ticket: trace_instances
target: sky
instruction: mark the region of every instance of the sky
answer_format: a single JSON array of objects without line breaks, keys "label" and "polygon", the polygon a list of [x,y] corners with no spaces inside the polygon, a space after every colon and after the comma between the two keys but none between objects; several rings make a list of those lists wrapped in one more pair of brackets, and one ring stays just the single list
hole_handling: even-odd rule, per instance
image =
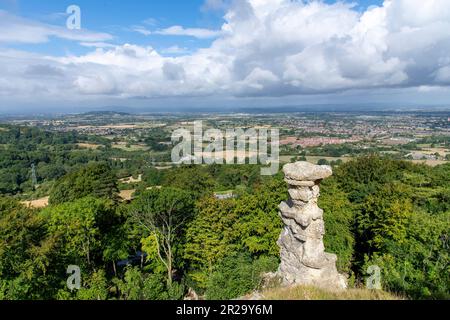
[{"label": "sky", "polygon": [[[39,112],[120,107],[151,111],[205,108],[223,110],[239,107],[278,107],[305,105],[384,105],[392,107],[439,106],[447,109],[450,104],[450,0],[362,0],[358,1],[310,0],[156,0],[152,1],[134,0],[0,0],[0,112]],[[67,9],[74,5],[80,9],[79,19],[73,19],[73,12]]]}]

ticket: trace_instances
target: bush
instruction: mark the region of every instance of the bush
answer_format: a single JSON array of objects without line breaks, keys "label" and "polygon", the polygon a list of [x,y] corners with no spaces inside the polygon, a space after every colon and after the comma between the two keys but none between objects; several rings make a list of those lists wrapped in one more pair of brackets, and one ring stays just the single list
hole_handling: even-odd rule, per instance
[{"label": "bush", "polygon": [[206,292],[206,296],[208,300],[227,300],[240,297],[250,292],[258,287],[261,282],[262,274],[266,272],[273,271],[278,265],[278,259],[271,257],[262,257],[253,261],[250,255],[246,253],[232,253],[221,261],[209,278],[208,285]]},{"label": "bush", "polygon": [[381,278],[384,288],[394,292],[403,292],[412,298],[427,299],[450,299],[450,272],[449,238],[450,222],[447,215],[433,216],[422,212],[413,214],[407,225],[408,235],[401,241],[387,240],[383,252],[374,254],[365,266],[376,265],[380,267],[382,273]]},{"label": "bush", "polygon": [[323,182],[321,191],[320,206],[324,211],[324,216],[326,231],[324,241],[327,252],[333,253],[338,256],[337,267],[340,272],[349,273],[352,263],[354,252],[354,244],[355,240],[352,231],[353,214],[352,205],[348,200],[346,195],[338,186],[335,179],[332,178]]},{"label": "bush", "polygon": [[111,169],[106,163],[94,163],[84,167],[78,171],[73,172],[65,176],[56,183],[50,195],[49,203],[53,205],[67,202],[71,202],[88,196],[92,196],[98,198],[106,198],[116,200],[118,191],[116,178]]},{"label": "bush", "polygon": [[162,274],[150,274],[141,272],[138,267],[129,267],[126,272],[123,280],[115,280],[116,285],[118,287],[121,299],[128,300],[181,300],[185,291],[183,284],[173,283],[168,289],[165,285],[167,281]]}]

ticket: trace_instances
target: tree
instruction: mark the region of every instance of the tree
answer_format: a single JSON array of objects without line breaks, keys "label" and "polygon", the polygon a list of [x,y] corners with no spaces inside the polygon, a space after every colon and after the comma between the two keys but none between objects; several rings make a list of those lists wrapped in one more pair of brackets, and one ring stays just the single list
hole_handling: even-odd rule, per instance
[{"label": "tree", "polygon": [[287,194],[284,180],[275,179],[255,190],[255,194],[243,194],[240,199],[219,200],[212,197],[204,198],[197,202],[195,219],[190,223],[187,230],[184,257],[188,263],[191,277],[202,290],[206,288],[208,279],[216,266],[223,258],[233,252],[244,251],[249,252],[253,257],[266,256],[278,257],[279,251],[277,240],[281,232],[282,226],[281,220],[278,215],[278,204],[287,198]]},{"label": "tree", "polygon": [[[327,186],[334,179],[338,182],[339,189],[345,191],[350,202],[354,217],[352,231],[355,237],[354,261],[352,267],[358,277],[365,275],[368,266],[377,264],[383,271],[382,281],[385,288],[406,294],[415,298],[448,298],[449,270],[448,239],[450,198],[446,196],[450,185],[450,166],[444,165],[433,168],[423,165],[415,165],[402,161],[395,161],[375,156],[369,156],[354,160],[337,168],[334,178],[325,181],[323,191],[325,196],[320,200],[326,203],[339,203],[339,193],[326,200]],[[330,217],[326,219],[328,231],[330,230],[331,213]]]},{"label": "tree", "polygon": [[47,243],[45,240],[45,227],[43,221],[36,212],[24,207],[19,203],[11,199],[0,198],[0,295],[7,299],[44,299],[49,297],[48,288],[49,284],[45,275],[49,265],[47,256],[48,252]]},{"label": "tree", "polygon": [[131,218],[143,231],[143,238],[150,236],[154,237],[155,241],[157,256],[166,269],[168,286],[170,287],[173,279],[177,245],[183,234],[185,224],[191,219],[193,212],[193,199],[190,193],[182,190],[171,188],[164,188],[159,190],[151,190],[144,193],[133,203],[130,210]]},{"label": "tree", "polygon": [[408,188],[400,184],[395,183],[384,185],[376,194],[370,195],[366,198],[365,202],[358,206],[360,209],[355,217],[356,237],[359,255],[369,254],[383,249],[384,244],[387,239],[399,241],[406,237],[406,223],[413,210],[411,202],[408,198]]},{"label": "tree", "polygon": [[201,167],[197,166],[185,167],[181,167],[166,173],[165,180],[165,185],[175,188],[186,190],[192,193],[197,199],[207,195],[212,195],[214,191],[215,183],[209,174],[205,173]]},{"label": "tree", "polygon": [[83,198],[87,196],[92,196],[98,198],[107,198],[113,200],[117,200],[117,195],[118,191],[117,184],[117,180],[110,167],[105,163],[94,163],[84,167],[78,171],[73,172],[60,179],[55,185],[50,195],[49,204],[60,204],[66,202],[71,202],[75,200]]},{"label": "tree", "polygon": [[326,159],[319,159],[317,164],[320,165],[328,165],[331,163]]},{"label": "tree", "polygon": [[278,267],[278,259],[272,258],[263,257],[254,261],[249,253],[241,252],[231,252],[215,266],[213,273],[209,276],[206,294],[207,300],[227,300],[237,298],[249,293],[260,285],[262,276],[265,272],[273,271]]},{"label": "tree", "polygon": [[190,269],[190,275],[200,288],[205,288],[207,280],[212,271],[214,266],[229,253],[237,249],[237,245],[238,231],[235,227],[238,222],[238,217],[235,210],[236,200],[219,200],[212,197],[208,197],[198,201],[196,205],[196,215],[194,220],[188,224],[184,252],[184,257],[187,261]]},{"label": "tree", "polygon": [[334,175],[340,186],[348,195],[350,201],[360,203],[369,195],[375,193],[387,183],[394,180],[400,180],[402,177],[403,171],[410,166],[407,162],[397,161],[388,159],[375,155],[370,155],[368,156],[361,157],[344,164],[336,169]]},{"label": "tree", "polygon": [[275,179],[255,189],[254,194],[246,195],[237,200],[235,215],[240,219],[235,227],[236,231],[239,235],[239,246],[256,256],[263,255],[270,255],[279,256],[279,249],[277,242],[282,229],[282,222],[279,216],[279,205],[282,201],[287,200],[287,190],[285,182],[279,179]]},{"label": "tree", "polygon": [[173,283],[168,289],[164,284],[164,277],[158,274],[146,274],[142,272],[136,267],[128,267],[123,280],[116,279],[115,282],[119,290],[120,298],[126,300],[170,300],[168,299],[178,300],[182,298],[184,293],[184,286]]},{"label": "tree", "polygon": [[164,172],[163,170],[159,170],[155,168],[152,167],[144,171],[143,177],[143,181],[145,181],[147,185],[154,186],[158,186],[162,184],[164,176]]},{"label": "tree", "polygon": [[450,256],[449,252],[450,242],[450,221],[447,214],[432,215],[424,212],[415,212],[409,216],[406,227],[407,232],[406,237],[400,240],[390,239],[385,240],[384,250],[366,257],[365,269],[370,265],[378,265],[383,271],[382,281],[384,288],[393,291],[405,293],[409,296],[418,299],[449,299],[450,273]]},{"label": "tree", "polygon": [[102,259],[102,254],[103,248],[108,247],[105,239],[109,239],[107,235],[110,230],[110,226],[106,225],[115,221],[115,212],[114,203],[110,200],[87,197],[71,203],[66,203],[56,206],[52,206],[42,211],[41,215],[46,219],[46,223],[49,236],[54,239],[59,255],[58,262],[63,264],[61,267],[65,269],[69,264],[76,264],[86,271],[95,270],[95,263]]},{"label": "tree", "polygon": [[355,239],[352,231],[354,216],[353,207],[346,195],[339,187],[336,179],[330,178],[322,182],[321,189],[321,196],[319,200],[319,205],[324,211],[324,217],[326,233],[324,239],[325,246],[328,252],[335,253],[338,257],[337,266],[339,271],[348,273],[351,269],[354,251],[354,247]]}]

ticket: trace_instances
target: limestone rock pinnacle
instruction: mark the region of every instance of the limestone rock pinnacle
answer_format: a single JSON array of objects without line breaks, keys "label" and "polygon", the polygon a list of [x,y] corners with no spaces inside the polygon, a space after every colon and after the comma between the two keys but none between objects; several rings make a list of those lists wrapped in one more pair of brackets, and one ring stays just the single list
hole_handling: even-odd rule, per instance
[{"label": "limestone rock pinnacle", "polygon": [[283,171],[285,174],[286,179],[293,180],[301,182],[308,181],[313,181],[322,180],[331,176],[332,174],[332,170],[330,166],[324,166],[314,165],[308,162],[297,162],[292,164],[288,164],[284,166]]},{"label": "limestone rock pinnacle", "polygon": [[280,216],[284,224],[284,229],[278,241],[281,251],[281,262],[278,272],[284,285],[311,285],[328,289],[345,289],[347,286],[345,277],[339,274],[336,267],[337,255],[326,253],[323,241],[325,226],[323,219],[323,210],[318,207],[318,199],[320,195],[320,182],[332,175],[332,167],[314,165],[307,162],[299,162],[292,164],[284,166],[285,180],[289,186],[289,200],[280,204]]}]

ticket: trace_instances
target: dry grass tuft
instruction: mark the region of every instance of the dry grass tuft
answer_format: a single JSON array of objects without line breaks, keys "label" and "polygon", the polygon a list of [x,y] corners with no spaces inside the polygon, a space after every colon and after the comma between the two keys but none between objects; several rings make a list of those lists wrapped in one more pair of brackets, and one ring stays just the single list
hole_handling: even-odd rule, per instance
[{"label": "dry grass tuft", "polygon": [[313,287],[299,286],[298,287],[270,289],[262,293],[262,294],[266,300],[402,300],[402,298],[381,290],[354,289],[350,289],[343,291],[328,291]]}]

